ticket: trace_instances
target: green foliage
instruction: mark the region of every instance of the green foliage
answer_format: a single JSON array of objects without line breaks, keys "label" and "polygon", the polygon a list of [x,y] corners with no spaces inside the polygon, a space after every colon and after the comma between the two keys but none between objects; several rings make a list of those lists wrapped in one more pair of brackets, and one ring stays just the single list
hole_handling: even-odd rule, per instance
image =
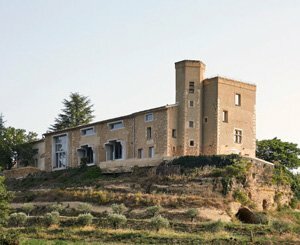
[{"label": "green foliage", "polygon": [[26,203],[28,204],[24,204],[22,207],[22,210],[29,216],[32,211],[34,210],[34,206],[30,203]]},{"label": "green foliage", "polygon": [[221,179],[222,187],[222,193],[225,197],[232,189],[232,178],[228,177],[224,177]]},{"label": "green foliage", "polygon": [[212,222],[207,223],[205,226],[205,230],[213,233],[222,231],[223,229],[224,231],[224,223],[219,220],[218,221]]},{"label": "green foliage", "polygon": [[91,212],[92,208],[92,206],[88,203],[80,203],[77,208],[77,210],[83,213],[87,213],[86,214]]},{"label": "green foliage", "polygon": [[198,215],[199,214],[198,209],[194,208],[191,208],[187,210],[186,213],[187,217],[191,219],[191,222],[195,221],[194,220]]},{"label": "green foliage", "polygon": [[55,120],[55,123],[49,128],[51,131],[55,131],[64,129],[81,125],[90,123],[93,120],[94,116],[92,115],[93,111],[92,109],[93,105],[91,103],[90,99],[86,96],[81,95],[78,93],[71,93],[70,96],[69,100],[65,99],[63,101],[64,109],[63,107],[62,111]]},{"label": "green foliage", "polygon": [[93,220],[93,215],[89,214],[91,213],[86,213],[84,214],[79,214],[77,218],[77,224],[81,226],[84,226],[91,225]]},{"label": "green foliage", "polygon": [[19,244],[19,232],[16,230],[11,230],[7,231],[3,230],[0,229],[0,244],[3,245],[15,245]]},{"label": "green foliage", "polygon": [[223,155],[203,156],[204,155],[198,156],[185,156],[174,159],[171,163],[171,165],[177,165],[181,166],[181,168],[185,169],[194,168],[198,168],[206,166],[214,166],[218,168],[222,168],[233,164],[242,158],[238,155],[232,154],[230,155]]},{"label": "green foliage", "polygon": [[10,202],[12,198],[12,194],[8,192],[4,183],[4,177],[2,176],[0,176],[0,226],[1,226],[7,222],[10,206],[9,208],[9,202]]},{"label": "green foliage", "polygon": [[50,205],[50,209],[52,212],[56,212],[61,213],[65,208],[65,206],[64,205],[60,203],[58,203]]},{"label": "green foliage", "polygon": [[276,220],[272,222],[272,229],[280,233],[284,233],[291,232],[292,230],[292,228],[290,224],[283,221]]},{"label": "green foliage", "polygon": [[24,226],[27,220],[27,215],[25,213],[21,212],[17,213],[12,213],[9,218],[9,223],[11,226],[15,226],[19,227],[20,226]]},{"label": "green foliage", "polygon": [[118,214],[123,214],[125,213],[127,209],[125,205],[123,203],[121,204],[112,204],[111,206],[113,213]]},{"label": "green foliage", "polygon": [[169,227],[169,223],[168,219],[165,218],[160,215],[159,215],[157,216],[156,216],[150,219],[150,224],[153,229],[157,229],[155,230],[158,231],[163,228],[167,228]]},{"label": "green foliage", "polygon": [[52,211],[54,212],[48,213],[47,212],[44,216],[44,223],[47,227],[48,226],[59,224],[60,220],[60,216],[58,212]]},{"label": "green foliage", "polygon": [[32,149],[30,142],[36,140],[37,134],[32,132],[26,133],[26,130],[22,129],[17,129],[13,127],[4,127],[2,124],[0,139],[0,165],[5,169],[10,169],[18,162],[19,165],[27,166],[34,163],[33,157],[36,153],[36,149]]},{"label": "green foliage", "polygon": [[241,203],[241,204],[245,206],[249,204],[249,202],[250,202],[248,197],[244,192],[239,189],[237,191],[236,189],[233,193],[233,198],[237,201]]},{"label": "green foliage", "polygon": [[257,141],[257,146],[256,155],[257,157],[273,163],[277,162],[286,167],[291,168],[295,168],[300,167],[300,158],[299,160],[300,152],[300,148],[298,148],[297,144],[288,142],[281,141],[280,139],[274,138],[275,139]]},{"label": "green foliage", "polygon": [[161,209],[161,206],[157,205],[153,206],[151,206],[146,209],[146,212],[149,216],[154,217],[156,215],[158,215]]},{"label": "green foliage", "polygon": [[127,218],[123,215],[121,214],[111,213],[113,214],[109,214],[107,218],[109,223],[113,226],[114,229],[120,228],[119,227],[127,222]]}]

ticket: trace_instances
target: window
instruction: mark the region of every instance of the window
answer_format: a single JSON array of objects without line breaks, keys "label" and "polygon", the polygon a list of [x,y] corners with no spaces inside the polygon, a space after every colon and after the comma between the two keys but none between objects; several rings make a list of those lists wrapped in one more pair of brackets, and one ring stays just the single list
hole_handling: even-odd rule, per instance
[{"label": "window", "polygon": [[81,129],[81,135],[86,136],[92,135],[95,134],[94,127],[89,127],[91,128],[87,128]]},{"label": "window", "polygon": [[107,161],[110,160],[125,159],[124,152],[125,154],[123,146],[121,142],[116,140],[112,140],[105,144],[106,158]]},{"label": "window", "polygon": [[147,127],[146,134],[146,136],[147,140],[151,140],[152,138],[152,128],[151,127]]},{"label": "window", "polygon": [[225,111],[225,109],[222,113],[222,121],[224,122],[228,122],[228,111]]},{"label": "window", "polygon": [[189,102],[189,107],[194,107],[194,102],[195,101],[191,100]]},{"label": "window", "polygon": [[141,148],[142,149],[138,149],[138,157],[139,159],[143,158],[143,149]]},{"label": "window", "polygon": [[145,120],[146,122],[153,121],[154,118],[153,113],[149,113],[145,115]]},{"label": "window", "polygon": [[194,145],[194,140],[190,140],[190,146],[193,147]]},{"label": "window", "polygon": [[64,135],[57,136],[53,138],[54,142],[54,164],[53,168],[55,169],[59,169],[66,168],[67,166],[67,136],[66,134]]},{"label": "window", "polygon": [[235,128],[234,139],[234,143],[236,143],[241,144],[242,142],[242,130],[236,129]]},{"label": "window", "polygon": [[194,93],[195,87],[195,83],[192,81],[190,81],[189,84],[189,93]]},{"label": "window", "polygon": [[80,164],[86,165],[85,164],[89,165],[90,164],[94,164],[94,155],[92,147],[91,147],[87,145],[83,145],[82,147],[81,145],[81,148],[77,150],[78,155],[80,159]]},{"label": "window", "polygon": [[205,123],[209,122],[208,121],[208,117],[205,117],[204,120]]},{"label": "window", "polygon": [[119,121],[117,122],[109,123],[108,125],[111,130],[114,130],[119,129],[124,127],[123,122],[124,121]]},{"label": "window", "polygon": [[241,94],[236,93],[235,96],[235,105],[237,106],[241,106]]},{"label": "window", "polygon": [[177,136],[177,134],[176,129],[172,129],[172,138],[176,138]]},{"label": "window", "polygon": [[154,147],[149,147],[149,151],[148,154],[149,158],[153,158],[154,156]]},{"label": "window", "polygon": [[189,127],[192,128],[194,127],[194,121],[189,121]]}]

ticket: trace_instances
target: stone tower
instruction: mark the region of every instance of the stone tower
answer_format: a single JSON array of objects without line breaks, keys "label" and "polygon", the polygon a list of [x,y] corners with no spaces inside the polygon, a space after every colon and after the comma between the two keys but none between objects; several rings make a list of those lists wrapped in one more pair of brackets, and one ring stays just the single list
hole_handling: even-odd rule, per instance
[{"label": "stone tower", "polygon": [[179,62],[175,63],[176,73],[176,102],[178,105],[178,114],[177,127],[178,131],[177,136],[177,150],[180,155],[199,155],[202,151],[202,126],[203,120],[202,116],[203,84],[205,68],[205,64],[200,61],[194,60],[184,60]]}]

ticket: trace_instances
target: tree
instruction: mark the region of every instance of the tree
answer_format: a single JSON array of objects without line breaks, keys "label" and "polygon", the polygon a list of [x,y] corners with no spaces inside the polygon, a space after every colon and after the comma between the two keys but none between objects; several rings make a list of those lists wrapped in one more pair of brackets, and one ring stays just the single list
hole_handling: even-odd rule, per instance
[{"label": "tree", "polygon": [[94,118],[92,107],[93,107],[89,98],[78,93],[72,93],[70,94],[70,98],[69,100],[65,99],[63,101],[64,108],[62,109],[62,113],[59,114],[57,118],[55,118],[55,123],[48,128],[52,131],[55,131],[64,129],[77,126],[84,124],[90,123]]},{"label": "tree", "polygon": [[5,224],[6,220],[7,222],[9,211],[9,202],[11,201],[12,197],[11,193],[8,192],[4,183],[4,177],[2,176],[0,176],[0,226],[4,224]]},{"label": "tree", "polygon": [[37,139],[37,134],[33,132],[26,133],[26,130],[22,129],[17,129],[13,127],[5,127],[3,117],[1,113],[0,120],[0,165],[5,169],[11,169],[13,165],[14,165],[18,162],[23,165],[26,166],[33,162],[33,157],[36,153],[36,150],[32,149],[31,142]]},{"label": "tree", "polygon": [[300,167],[300,158],[299,160],[300,152],[300,148],[298,148],[297,144],[288,142],[281,141],[280,139],[275,138],[273,139],[257,141],[257,145],[256,154],[257,157],[270,162],[274,163],[278,163],[286,167],[291,168],[295,168]]}]

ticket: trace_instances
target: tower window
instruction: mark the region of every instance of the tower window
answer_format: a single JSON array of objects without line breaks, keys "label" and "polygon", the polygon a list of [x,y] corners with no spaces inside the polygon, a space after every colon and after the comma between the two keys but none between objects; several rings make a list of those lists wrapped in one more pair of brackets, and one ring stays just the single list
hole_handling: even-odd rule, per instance
[{"label": "tower window", "polygon": [[195,87],[195,83],[192,81],[190,81],[189,84],[189,93],[194,93]]},{"label": "tower window", "polygon": [[194,145],[194,140],[190,140],[190,146],[193,147]]},{"label": "tower window", "polygon": [[242,130],[236,129],[235,128],[234,139],[234,143],[241,144],[242,142]]},{"label": "tower window", "polygon": [[148,156],[149,158],[153,158],[154,156],[154,147],[149,147]]},{"label": "tower window", "polygon": [[225,111],[225,109],[222,113],[222,121],[224,122],[228,122],[228,111]]},{"label": "tower window", "polygon": [[241,106],[241,94],[236,93],[235,96],[235,105],[237,106]]},{"label": "tower window", "polygon": [[138,157],[139,159],[143,158],[143,149],[141,148],[139,149],[138,150]]},{"label": "tower window", "polygon": [[152,128],[151,127],[147,127],[146,136],[147,140],[151,140],[152,138]]},{"label": "tower window", "polygon": [[189,107],[194,107],[194,102],[195,101],[191,100],[189,102]]},{"label": "tower window", "polygon": [[189,127],[192,128],[194,127],[194,121],[189,121]]},{"label": "tower window", "polygon": [[145,120],[146,122],[153,121],[154,117],[153,118],[153,113],[149,113],[145,115]]},{"label": "tower window", "polygon": [[176,129],[172,129],[172,138],[176,138],[177,136],[177,134]]}]

